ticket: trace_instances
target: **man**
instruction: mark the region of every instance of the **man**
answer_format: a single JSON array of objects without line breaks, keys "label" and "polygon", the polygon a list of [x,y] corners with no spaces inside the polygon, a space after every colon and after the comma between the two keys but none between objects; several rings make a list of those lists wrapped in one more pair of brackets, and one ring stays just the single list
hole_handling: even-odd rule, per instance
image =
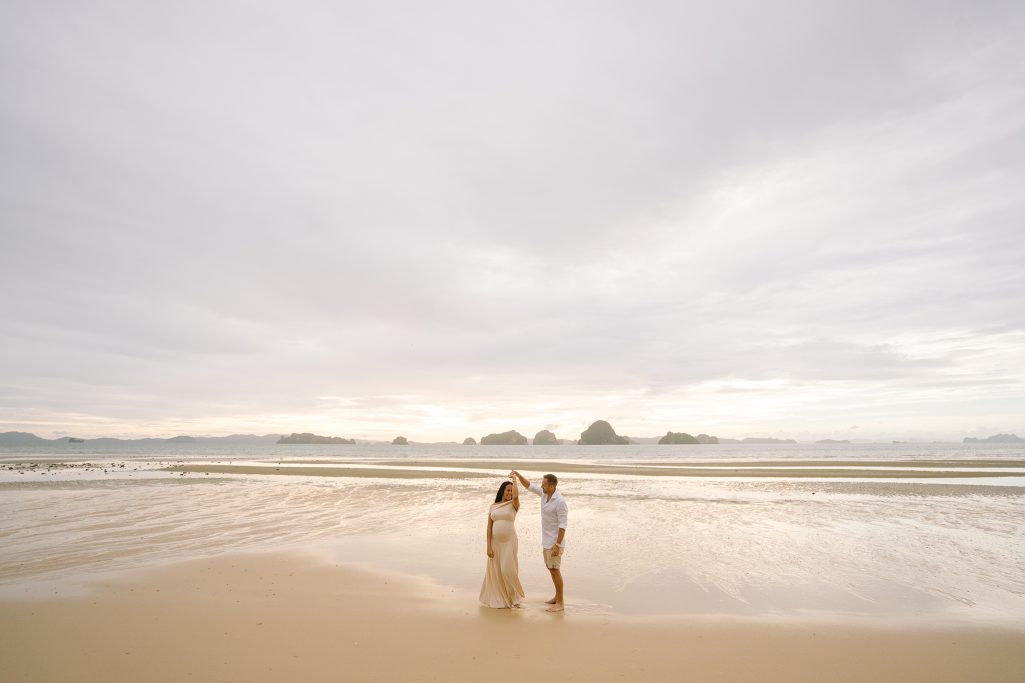
[{"label": "man", "polygon": [[564,610],[563,589],[563,579],[561,573],[561,561],[565,546],[564,540],[568,518],[568,507],[562,494],[557,492],[558,478],[552,474],[545,474],[540,487],[532,483],[516,471],[512,471],[511,475],[516,476],[526,489],[540,496],[541,500],[542,535],[543,553],[545,564],[549,571],[555,588],[555,596],[546,602],[549,606],[546,611],[551,612],[560,612]]}]

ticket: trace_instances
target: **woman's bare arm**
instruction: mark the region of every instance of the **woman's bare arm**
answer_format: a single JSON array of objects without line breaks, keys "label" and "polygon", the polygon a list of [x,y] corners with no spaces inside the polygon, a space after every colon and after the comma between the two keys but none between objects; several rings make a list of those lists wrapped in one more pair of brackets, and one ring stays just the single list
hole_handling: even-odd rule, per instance
[{"label": "woman's bare arm", "polygon": [[487,532],[487,555],[489,558],[494,556],[492,544],[492,533],[493,521],[489,513],[488,519]]},{"label": "woman's bare arm", "polygon": [[518,486],[515,478],[511,478],[512,481],[511,486],[513,491],[512,504],[514,510],[518,511],[520,506]]},{"label": "woman's bare arm", "polygon": [[519,480],[524,488],[529,489],[530,482],[517,471],[513,470],[510,475],[514,475]]}]

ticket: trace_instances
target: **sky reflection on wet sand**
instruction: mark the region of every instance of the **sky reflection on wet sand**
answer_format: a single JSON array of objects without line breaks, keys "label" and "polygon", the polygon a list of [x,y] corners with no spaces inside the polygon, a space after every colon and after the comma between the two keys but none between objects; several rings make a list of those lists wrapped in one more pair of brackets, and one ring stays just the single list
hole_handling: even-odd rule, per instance
[{"label": "sky reflection on wet sand", "polygon": [[[578,472],[562,476],[561,488],[572,506],[565,569],[572,601],[581,609],[623,613],[897,617],[1025,623],[1025,545],[1020,522],[1022,479],[868,480],[844,479],[623,476]],[[453,479],[449,471],[437,471],[424,478],[333,477],[147,472],[118,468],[116,477],[46,479],[47,474],[4,472],[0,532],[0,593],[10,596],[37,594],[105,572],[191,557],[262,548],[292,547],[313,550],[332,560],[425,575],[460,592],[475,592],[483,569],[485,513],[501,475],[468,468],[482,479]],[[527,492],[518,521],[522,578],[529,593],[549,590],[548,579],[540,560],[537,500]]]}]

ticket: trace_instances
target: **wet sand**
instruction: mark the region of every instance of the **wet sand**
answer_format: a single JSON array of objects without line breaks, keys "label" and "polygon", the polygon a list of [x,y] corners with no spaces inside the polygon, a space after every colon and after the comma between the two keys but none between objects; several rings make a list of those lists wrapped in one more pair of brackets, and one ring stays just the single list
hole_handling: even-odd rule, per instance
[{"label": "wet sand", "polygon": [[522,680],[546,665],[555,666],[560,680],[870,681],[1018,681],[1025,677],[1025,632],[987,628],[935,628],[896,622],[887,626],[723,618],[641,618],[574,614],[572,594],[565,615],[550,615],[542,611],[548,585],[530,585],[524,611],[490,610],[477,606],[474,595],[441,588],[428,580],[331,564],[308,554],[279,553],[234,555],[139,571],[103,580],[85,594],[0,602],[0,681],[413,680],[474,681]]},{"label": "wet sand", "polygon": [[[579,613],[589,609],[636,616],[673,615],[869,615],[881,620],[914,616],[926,623],[1004,625],[1025,630],[1025,598],[1020,515],[1025,479],[973,479],[944,478],[872,479],[754,477],[719,469],[715,477],[649,476],[587,474],[594,462],[575,461],[583,472],[568,473],[560,486],[571,502],[571,564],[582,570],[573,580]],[[487,505],[510,465],[518,465],[532,479],[567,464],[512,458],[500,461],[417,458],[412,467],[406,459],[354,458],[325,458],[327,464],[309,464],[311,458],[191,462],[91,461],[57,469],[48,460],[34,468],[0,473],[0,598],[24,584],[83,579],[108,571],[228,553],[325,545],[336,562],[367,561],[379,570],[417,573],[463,591],[478,581]],[[527,495],[528,509],[518,527],[525,556],[520,573],[529,580],[547,578],[542,566],[527,559],[539,545],[536,499]],[[158,468],[184,465],[190,470],[168,471]]]}]

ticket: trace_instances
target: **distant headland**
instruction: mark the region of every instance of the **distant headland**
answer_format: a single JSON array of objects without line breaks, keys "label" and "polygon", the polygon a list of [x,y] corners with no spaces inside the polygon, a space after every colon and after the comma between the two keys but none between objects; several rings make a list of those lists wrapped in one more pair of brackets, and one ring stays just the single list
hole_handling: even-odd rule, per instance
[{"label": "distant headland", "polygon": [[503,433],[492,433],[481,438],[480,445],[527,445],[527,438],[515,430],[511,430]]},{"label": "distant headland", "polygon": [[218,437],[181,435],[169,438],[115,438],[111,437],[83,438],[68,436],[51,439],[45,439],[28,432],[0,432],[0,446],[38,446],[66,444],[97,446],[113,446],[121,444],[203,444],[230,443],[241,444],[274,443],[280,438],[281,434],[254,435],[250,434],[236,434]]},{"label": "distant headland", "polygon": [[688,433],[684,432],[673,432],[669,431],[665,436],[660,438],[658,442],[659,445],[677,445],[682,444],[686,445],[701,444],[716,444],[720,443],[719,438],[705,434],[700,434],[695,437]]},{"label": "distant headland", "polygon": [[332,436],[322,436],[310,433],[293,433],[289,436],[281,436],[277,442],[279,444],[337,444],[352,445],[356,443],[355,440]]},{"label": "distant headland", "polygon": [[1025,443],[1025,439],[1019,437],[1015,434],[997,434],[982,439],[970,437],[965,437],[962,443],[987,443],[1010,444]]}]

